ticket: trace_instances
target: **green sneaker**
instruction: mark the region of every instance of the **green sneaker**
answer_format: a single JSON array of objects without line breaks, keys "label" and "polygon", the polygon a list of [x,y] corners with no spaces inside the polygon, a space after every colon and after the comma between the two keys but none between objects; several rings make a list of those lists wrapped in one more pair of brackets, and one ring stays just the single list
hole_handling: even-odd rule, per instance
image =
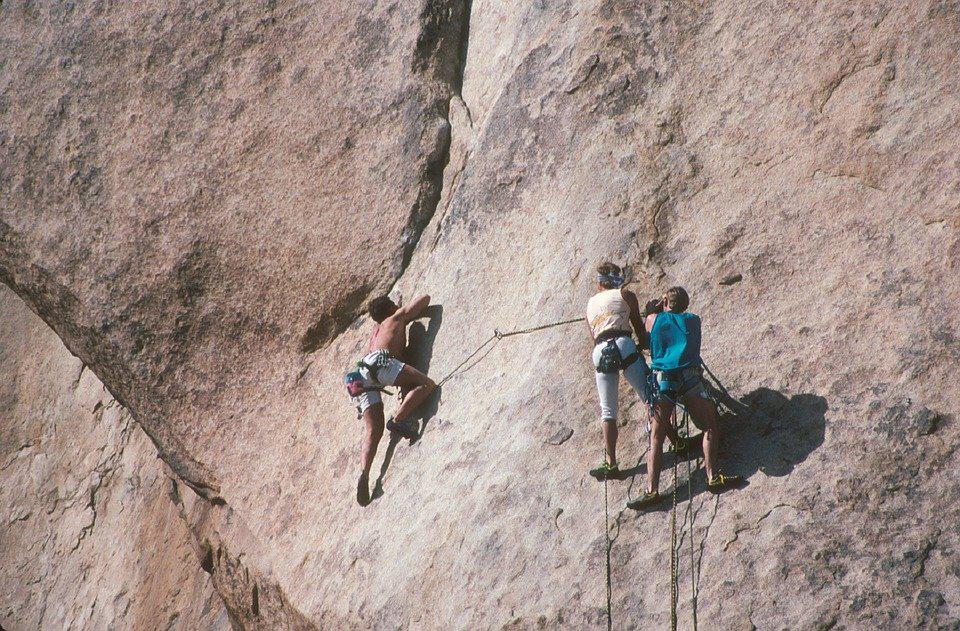
[{"label": "green sneaker", "polygon": [[590,470],[589,474],[599,480],[603,480],[616,477],[621,473],[616,463],[611,465],[605,461],[602,464],[595,468]]},{"label": "green sneaker", "polygon": [[707,485],[708,490],[712,493],[720,493],[722,490],[733,487],[738,486],[743,480],[742,476],[734,475],[729,475],[719,472],[714,477],[708,480]]},{"label": "green sneaker", "polygon": [[635,499],[627,503],[627,507],[634,510],[644,510],[652,507],[658,503],[663,498],[657,490],[652,492],[647,492]]}]

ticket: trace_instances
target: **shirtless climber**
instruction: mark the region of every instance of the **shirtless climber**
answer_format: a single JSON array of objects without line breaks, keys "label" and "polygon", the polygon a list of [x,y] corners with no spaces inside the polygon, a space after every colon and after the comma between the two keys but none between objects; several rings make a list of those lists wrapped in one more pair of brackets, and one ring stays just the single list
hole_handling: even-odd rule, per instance
[{"label": "shirtless climber", "polygon": [[[649,403],[649,369],[639,348],[647,347],[647,333],[644,327],[637,297],[633,292],[622,287],[625,281],[622,269],[613,263],[605,262],[597,268],[597,291],[589,300],[587,306],[587,323],[593,345],[592,359],[595,368],[600,407],[601,424],[605,447],[605,461],[590,471],[591,475],[601,480],[620,476],[616,455],[616,446],[618,435],[617,414],[619,379],[621,371],[632,388],[644,402]],[[684,444],[672,426],[664,427],[679,452]],[[638,336],[639,345],[633,340],[633,332]]]},{"label": "shirtless climber", "polygon": [[698,316],[686,311],[689,304],[688,293],[681,287],[671,287],[660,302],[662,307],[647,315],[645,325],[650,337],[651,365],[656,382],[653,394],[653,409],[648,458],[648,486],[644,494],[627,505],[631,508],[638,509],[648,508],[658,502],[660,497],[658,490],[664,437],[673,427],[671,419],[677,403],[684,405],[696,426],[703,431],[703,447],[708,490],[717,492],[741,482],[740,476],[722,474],[717,467],[717,453],[719,440],[717,408],[704,387],[700,354],[701,338],[701,322]]},{"label": "shirtless climber", "polygon": [[384,428],[384,409],[381,393],[384,386],[398,386],[405,395],[399,408],[393,417],[386,422],[387,429],[407,438],[417,438],[417,431],[407,423],[414,412],[436,388],[435,382],[426,375],[399,360],[406,348],[406,326],[423,314],[431,298],[424,294],[407,306],[399,308],[388,296],[380,296],[371,301],[368,311],[372,319],[378,323],[368,345],[368,353],[358,363],[358,369],[346,376],[348,389],[366,426],[361,452],[362,470],[358,481],[357,498],[361,506],[370,502],[369,474]]}]

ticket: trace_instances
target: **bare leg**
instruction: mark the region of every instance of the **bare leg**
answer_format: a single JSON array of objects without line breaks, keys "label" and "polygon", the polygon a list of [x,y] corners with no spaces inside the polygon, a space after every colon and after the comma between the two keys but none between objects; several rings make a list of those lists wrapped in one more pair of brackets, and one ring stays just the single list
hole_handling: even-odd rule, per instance
[{"label": "bare leg", "polygon": [[362,470],[357,483],[357,501],[362,507],[367,505],[371,502],[369,487],[369,473],[379,445],[384,429],[384,421],[383,406],[382,402],[368,407],[363,413],[366,429],[361,448],[361,464]]},{"label": "bare leg", "polygon": [[647,459],[648,471],[648,492],[658,491],[660,474],[662,463],[662,453],[663,445],[668,429],[671,425],[671,417],[675,409],[674,404],[667,402],[656,402],[654,406],[654,413],[651,419],[650,446]]},{"label": "bare leg", "polygon": [[606,461],[612,465],[617,463],[616,452],[616,446],[618,438],[618,427],[616,419],[603,419],[601,422],[605,446],[606,456]]},{"label": "bare leg", "polygon": [[683,399],[688,411],[704,429],[703,444],[704,460],[708,481],[714,477],[717,457],[717,451],[719,446],[718,417],[717,409],[712,401],[699,396],[694,393],[689,393]]},{"label": "bare leg", "polygon": [[436,388],[435,382],[429,377],[409,365],[404,366],[393,385],[397,386],[402,390],[406,390],[407,394],[394,416],[394,420],[399,423],[408,419],[416,410],[433,392]]},{"label": "bare leg", "polygon": [[377,451],[384,429],[384,408],[383,403],[377,403],[367,408],[363,413],[363,417],[366,427],[366,432],[363,441],[361,451],[361,456],[362,474],[368,475]]}]

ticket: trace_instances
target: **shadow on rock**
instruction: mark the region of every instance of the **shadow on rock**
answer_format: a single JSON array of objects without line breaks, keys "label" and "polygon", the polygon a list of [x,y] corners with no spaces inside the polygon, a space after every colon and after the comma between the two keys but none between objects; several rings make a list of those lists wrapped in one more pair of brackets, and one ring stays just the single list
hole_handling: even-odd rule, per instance
[{"label": "shadow on rock", "polygon": [[371,503],[384,495],[383,480],[389,468],[397,445],[402,437],[398,435],[390,433],[390,439],[382,461],[380,471],[370,496],[370,500],[367,504]]},{"label": "shadow on rock", "polygon": [[[429,323],[426,328],[421,321],[414,322],[409,328],[407,348],[405,352],[405,360],[412,366],[424,374],[429,374],[436,337],[442,324],[442,318],[443,310],[442,305],[432,305],[425,310],[425,316],[429,318]],[[415,443],[421,438],[426,429],[427,422],[436,415],[440,400],[440,389],[438,388],[420,407],[410,421],[415,422],[420,421],[418,437],[411,440],[411,444]]]},{"label": "shadow on rock", "polygon": [[[722,414],[719,422],[721,438],[719,466],[723,472],[741,475],[744,480],[739,488],[749,485],[750,478],[759,471],[769,476],[781,477],[789,474],[815,450],[823,444],[825,433],[825,415],[828,408],[825,398],[812,394],[786,395],[767,388],[759,388],[737,400],[724,391],[711,388],[713,394],[729,411]],[[689,458],[702,458],[702,452],[698,450],[685,457],[679,457],[681,476],[677,490],[677,502],[686,501],[706,491],[706,475],[701,462],[692,478],[693,483],[688,489],[683,461]],[[621,479],[646,474],[646,464],[640,460],[635,467],[622,471]],[[673,469],[674,454],[664,453],[663,472]],[[670,509],[668,501],[652,510]],[[671,487],[663,491],[665,496],[673,492]]]},{"label": "shadow on rock", "polygon": [[815,450],[823,444],[825,433],[825,415],[828,408],[825,398],[812,394],[798,394],[791,397],[767,388],[760,388],[747,394],[741,400],[749,409],[735,408],[736,414],[724,414],[721,419],[722,435],[721,462],[726,464],[731,472],[743,475],[745,479],[760,471],[769,476],[781,477],[789,474]]}]

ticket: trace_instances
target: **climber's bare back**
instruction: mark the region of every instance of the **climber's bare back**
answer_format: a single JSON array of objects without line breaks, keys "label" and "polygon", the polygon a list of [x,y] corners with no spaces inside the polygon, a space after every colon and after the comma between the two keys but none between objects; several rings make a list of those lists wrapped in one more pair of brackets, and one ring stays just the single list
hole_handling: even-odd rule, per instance
[{"label": "climber's bare back", "polygon": [[387,318],[376,327],[371,338],[368,346],[370,350],[378,350],[382,349],[386,350],[396,357],[401,357],[405,351],[406,345],[406,327],[408,322],[406,318],[397,316],[402,316],[401,312]]}]

